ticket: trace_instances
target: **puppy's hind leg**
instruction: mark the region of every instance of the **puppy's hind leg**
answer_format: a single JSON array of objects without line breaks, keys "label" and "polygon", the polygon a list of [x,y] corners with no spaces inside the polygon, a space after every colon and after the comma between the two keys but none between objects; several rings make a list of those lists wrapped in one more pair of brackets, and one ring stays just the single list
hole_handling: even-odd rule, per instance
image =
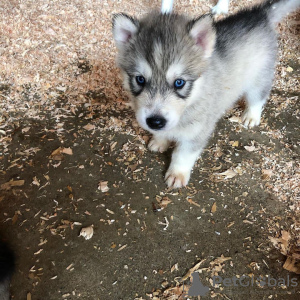
[{"label": "puppy's hind leg", "polygon": [[246,127],[251,127],[249,128],[256,126],[260,124],[261,116],[262,111],[265,104],[269,95],[269,92],[271,88],[271,83],[270,81],[267,85],[266,83],[263,89],[261,85],[256,86],[252,86],[245,94],[246,98],[246,103],[247,105],[245,110],[242,116],[242,121]]}]

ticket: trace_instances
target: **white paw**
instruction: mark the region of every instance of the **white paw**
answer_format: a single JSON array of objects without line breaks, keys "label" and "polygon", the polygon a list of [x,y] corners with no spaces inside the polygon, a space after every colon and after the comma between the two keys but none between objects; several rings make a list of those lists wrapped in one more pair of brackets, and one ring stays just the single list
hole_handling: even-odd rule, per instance
[{"label": "white paw", "polygon": [[169,147],[170,146],[170,142],[167,140],[159,140],[152,137],[148,145],[148,149],[151,151],[156,152],[161,152],[161,153],[166,151]]},{"label": "white paw", "polygon": [[183,171],[185,172],[172,170],[169,169],[166,174],[165,176],[165,180],[168,187],[171,188],[179,188],[183,187],[187,185],[190,177],[190,172],[188,171],[189,172]]},{"label": "white paw", "polygon": [[261,114],[261,107],[257,108],[250,108],[252,109],[246,108],[242,116],[242,121],[245,127],[247,127],[251,128],[260,124]]},{"label": "white paw", "polygon": [[221,14],[227,14],[228,12],[228,4],[225,0],[225,4],[224,1],[219,1],[217,5],[213,7],[212,8],[211,13],[212,11],[212,14],[220,15]]}]

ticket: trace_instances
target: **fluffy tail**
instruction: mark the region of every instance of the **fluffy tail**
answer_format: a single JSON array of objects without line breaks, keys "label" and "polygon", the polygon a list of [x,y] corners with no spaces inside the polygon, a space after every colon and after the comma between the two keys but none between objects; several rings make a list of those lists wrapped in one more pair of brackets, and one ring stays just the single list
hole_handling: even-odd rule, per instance
[{"label": "fluffy tail", "polygon": [[282,18],[283,18],[288,14],[293,11],[294,11],[299,8],[300,8],[300,0],[270,0],[263,4],[267,10],[267,13],[270,21],[272,24],[276,24],[280,22]]}]

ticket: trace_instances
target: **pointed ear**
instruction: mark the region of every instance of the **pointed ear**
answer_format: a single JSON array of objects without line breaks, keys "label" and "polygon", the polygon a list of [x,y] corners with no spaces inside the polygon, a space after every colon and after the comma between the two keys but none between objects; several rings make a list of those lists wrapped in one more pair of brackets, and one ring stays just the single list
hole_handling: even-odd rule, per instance
[{"label": "pointed ear", "polygon": [[115,14],[113,17],[113,34],[116,44],[118,48],[121,48],[129,42],[136,33],[138,31],[139,25],[139,21],[125,14],[121,13],[122,14]]},{"label": "pointed ear", "polygon": [[197,19],[193,20],[188,24],[188,28],[190,36],[194,39],[196,45],[200,47],[203,51],[204,52],[204,56],[207,58],[211,56],[213,52],[216,40],[216,32],[213,24],[213,20],[211,15],[204,15]]}]

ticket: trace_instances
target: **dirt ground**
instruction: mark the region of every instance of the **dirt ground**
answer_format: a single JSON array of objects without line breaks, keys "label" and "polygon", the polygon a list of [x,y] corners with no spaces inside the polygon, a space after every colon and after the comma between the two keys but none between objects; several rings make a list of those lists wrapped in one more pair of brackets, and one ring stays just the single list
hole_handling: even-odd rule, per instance
[{"label": "dirt ground", "polygon": [[[159,1],[140,1],[134,10],[131,1],[87,1],[83,3],[75,1],[41,1],[6,2],[0,6],[4,18],[0,20],[2,33],[6,29],[7,35],[1,38],[0,50],[2,66],[0,88],[0,236],[15,250],[17,262],[11,286],[12,300],[102,299],[184,299],[182,277],[186,290],[191,283],[191,272],[196,270],[202,283],[210,288],[209,293],[200,299],[300,299],[300,261],[299,112],[299,14],[292,14],[279,28],[279,62],[270,99],[264,111],[261,125],[251,131],[239,124],[243,103],[237,104],[219,123],[203,154],[194,169],[188,187],[178,190],[167,190],[163,177],[170,161],[171,149],[165,154],[152,153],[146,149],[150,135],[138,127],[127,101],[127,97],[121,86],[114,63],[115,50],[109,32],[111,13],[121,11],[135,12],[139,15],[154,7],[159,7]],[[217,275],[226,278],[245,275],[257,279],[262,275],[271,281],[271,285],[237,286],[212,286],[212,278]],[[71,14],[80,19],[78,32],[84,32],[90,21],[97,30],[79,38],[73,30],[73,40],[65,27]],[[175,10],[193,14],[208,11],[209,3],[202,1],[197,9],[193,1],[177,1]],[[87,240],[80,235],[81,228],[93,226],[93,236]],[[39,51],[49,56],[50,65],[48,71],[41,55],[40,61],[33,58]],[[48,30],[38,45],[31,36],[38,38],[40,26]],[[68,55],[77,41],[82,47],[75,58]],[[20,37],[27,25],[32,24],[31,35]],[[35,23],[34,14],[38,14],[45,21],[44,25]],[[68,45],[59,52],[52,47],[53,43]],[[83,48],[92,35],[97,40],[89,47]],[[90,19],[85,15],[95,16],[97,12],[104,17],[100,20]],[[238,9],[241,4],[234,0],[230,11]],[[21,39],[29,49],[17,47]],[[281,286],[275,285],[281,279],[285,282]],[[293,278],[297,286],[290,284]],[[55,14],[64,9],[64,14]]]}]

